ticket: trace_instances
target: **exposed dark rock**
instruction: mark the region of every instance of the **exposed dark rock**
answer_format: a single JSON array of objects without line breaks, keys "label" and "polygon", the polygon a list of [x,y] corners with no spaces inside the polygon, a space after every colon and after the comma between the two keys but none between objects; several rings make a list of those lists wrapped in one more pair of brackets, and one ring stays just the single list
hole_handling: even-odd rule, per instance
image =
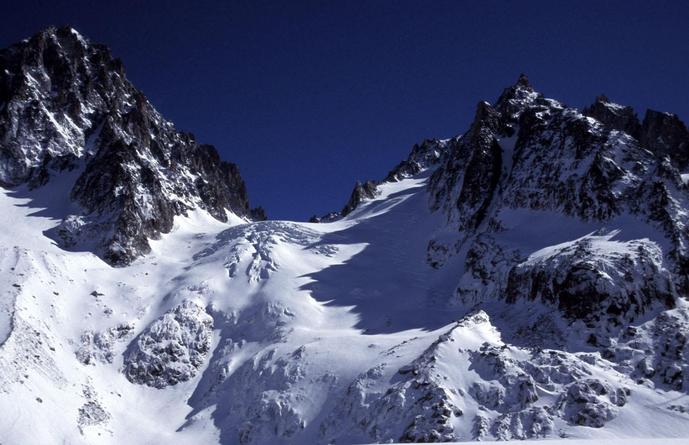
[{"label": "exposed dark rock", "polygon": [[95,251],[111,264],[124,265],[150,250],[148,240],[171,230],[173,218],[195,208],[202,208],[221,221],[227,221],[227,210],[244,217],[265,218],[263,211],[250,212],[245,186],[236,165],[222,161],[215,147],[197,143],[192,134],[179,132],[157,112],[143,94],[127,80],[122,63],[112,55],[106,46],[90,43],[70,27],[48,29],[0,52],[0,183],[12,186],[27,183],[33,188],[49,184],[51,177],[65,171],[79,169],[80,174],[71,191],[71,198],[80,204],[84,213],[66,216],[63,226],[50,233],[67,248],[86,248]]},{"label": "exposed dark rock", "polygon": [[681,169],[686,169],[689,165],[689,130],[683,122],[675,114],[651,110],[647,110],[646,114],[643,121],[640,140],[644,146],[659,156],[669,156],[672,161]]},{"label": "exposed dark rock", "polygon": [[264,221],[268,219],[268,217],[266,211],[262,208],[264,207],[258,206],[260,207],[252,208],[250,211],[250,216],[252,220],[257,221]]},{"label": "exposed dark rock", "polygon": [[328,222],[333,221],[337,219],[341,216],[340,212],[331,212],[327,214],[322,216],[320,216],[314,215],[309,218],[309,222],[314,223]]},{"label": "exposed dark rock", "polygon": [[602,95],[597,97],[595,103],[581,111],[584,115],[592,117],[611,129],[622,131],[637,139],[641,137],[641,125],[637,115],[632,107],[619,105],[611,102],[606,96]]},{"label": "exposed dark rock", "polygon": [[419,144],[414,145],[407,159],[402,161],[392,170],[388,174],[383,182],[395,182],[407,177],[413,176],[428,168],[437,164],[447,149],[448,144],[452,143],[454,140],[425,140]]},{"label": "exposed dark rock", "polygon": [[372,199],[378,194],[377,187],[380,184],[376,181],[369,180],[364,182],[357,182],[353,190],[349,200],[340,213],[342,217],[347,215],[357,208],[359,204],[365,200]]},{"label": "exposed dark rock", "polygon": [[500,114],[501,118],[496,124],[499,128],[501,134],[510,136],[514,133],[515,127],[518,123],[522,113],[531,105],[538,100],[543,100],[542,95],[534,90],[525,74],[521,74],[515,84],[505,89],[495,103],[495,110]]},{"label": "exposed dark rock", "polygon": [[[446,159],[439,169],[435,171],[430,180],[430,187],[432,195],[432,206],[436,208],[442,205],[458,218],[460,225],[468,231],[475,230],[486,217],[488,208],[494,197],[502,171],[502,151],[496,135],[500,125],[500,114],[486,102],[479,102],[474,121],[468,132],[453,146]],[[455,189],[459,190],[458,194],[450,200],[447,199]]]},{"label": "exposed dark rock", "polygon": [[550,407],[538,407],[534,406],[526,410],[515,412],[504,413],[495,420],[491,428],[492,434],[500,440],[521,440],[537,438],[544,438],[552,435],[555,429],[554,416]]},{"label": "exposed dark rock", "polygon": [[661,314],[655,321],[652,327],[652,338],[654,342],[645,349],[653,355],[647,359],[652,361],[652,365],[647,363],[638,367],[648,378],[653,378],[663,386],[678,391],[689,390],[686,365],[689,359],[689,323],[677,315]]},{"label": "exposed dark rock", "polygon": [[91,427],[101,425],[106,423],[110,420],[111,416],[102,406],[98,401],[90,400],[79,408],[78,413],[77,425],[82,433],[86,427]]},{"label": "exposed dark rock", "polygon": [[669,271],[658,268],[662,252],[653,244],[641,240],[624,243],[605,240],[597,237],[587,237],[563,247],[559,251],[541,256],[537,253],[527,261],[513,268],[510,272],[506,292],[507,302],[513,303],[521,299],[539,300],[547,304],[556,305],[565,316],[573,320],[582,320],[591,325],[601,324],[605,327],[614,328],[625,326],[649,311],[657,311],[674,307],[677,296]]}]

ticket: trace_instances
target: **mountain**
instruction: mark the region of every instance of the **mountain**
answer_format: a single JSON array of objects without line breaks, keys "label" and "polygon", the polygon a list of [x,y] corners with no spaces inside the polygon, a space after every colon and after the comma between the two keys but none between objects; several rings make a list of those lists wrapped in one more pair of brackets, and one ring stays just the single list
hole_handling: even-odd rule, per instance
[{"label": "mountain", "polygon": [[689,438],[688,184],[688,129],[674,114],[648,111],[641,121],[634,110],[601,97],[581,111],[541,95],[523,75],[492,103],[479,101],[471,127],[455,138],[424,140],[382,179],[358,183],[342,210],[308,222],[266,221],[250,210],[237,169],[220,161],[214,150],[173,129],[124,78],[120,66],[102,46],[91,44],[70,28],[48,30],[0,53],[3,180],[0,196],[0,284],[0,411],[0,438],[8,443],[328,444],[542,439],[547,438],[617,440]]},{"label": "mountain", "polygon": [[113,265],[126,265],[137,257],[150,251],[148,240],[171,231],[174,217],[194,208],[202,208],[221,221],[228,221],[228,211],[240,217],[251,215],[245,186],[236,165],[222,161],[214,147],[197,143],[193,135],[179,131],[159,114],[143,94],[127,80],[122,62],[114,58],[106,46],[89,43],[74,28],[51,28],[0,52],[0,139],[3,145],[0,155],[0,183],[13,187],[24,185],[30,190],[41,188],[55,188],[54,178],[62,172],[72,171],[76,180],[68,185],[69,199],[75,203],[51,236],[67,248],[93,250]]}]

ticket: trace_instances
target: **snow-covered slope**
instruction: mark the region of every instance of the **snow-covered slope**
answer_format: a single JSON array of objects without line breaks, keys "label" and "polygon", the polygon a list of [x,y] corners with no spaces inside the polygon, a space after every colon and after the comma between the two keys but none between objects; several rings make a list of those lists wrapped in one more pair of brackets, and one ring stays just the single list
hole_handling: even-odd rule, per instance
[{"label": "snow-covered slope", "polygon": [[[358,184],[342,211],[310,222],[252,221],[225,204],[223,219],[191,188],[184,209],[170,215],[170,227],[157,238],[144,234],[151,251],[112,268],[97,248],[66,249],[55,236],[80,209],[73,202],[92,188],[79,169],[52,169],[43,187],[29,187],[33,173],[0,190],[0,291],[0,442],[12,444],[90,443],[263,444],[417,442],[530,439],[689,438],[687,256],[687,187],[682,180],[684,157],[675,154],[686,142],[679,130],[650,147],[645,137],[678,128],[674,118],[652,116],[639,123],[632,111],[601,98],[583,114],[538,94],[523,76],[492,105],[481,101],[472,127],[463,136],[420,143],[384,180]],[[1,153],[21,161],[15,149],[46,154],[36,147],[16,139],[6,132]],[[140,174],[126,176],[135,203],[141,203]],[[176,199],[164,190],[158,197],[168,203]],[[136,149],[135,165],[149,158]],[[166,184],[168,171],[162,168],[159,184]],[[94,175],[102,165],[90,160]],[[175,149],[161,150],[163,159]]]},{"label": "snow-covered slope", "polygon": [[[642,367],[616,360],[611,354],[633,362],[646,348],[659,356],[649,356],[647,369],[664,369],[685,362],[664,356],[654,344],[670,326],[687,323],[684,305],[638,325],[638,334],[612,349],[600,350],[572,342],[566,347],[546,349],[525,344],[519,325],[548,313],[539,303],[466,310],[452,296],[462,268],[461,261],[437,271],[426,263],[427,236],[443,221],[426,208],[427,172],[417,176],[379,186],[378,198],[365,202],[347,218],[326,225],[273,221],[224,225],[201,211],[177,219],[172,233],[152,243],[152,253],[126,268],[112,268],[92,254],[62,251],[40,233],[56,223],[8,192],[3,193],[3,216],[22,223],[14,234],[3,235],[2,281],[8,283],[3,332],[12,331],[0,348],[2,372],[0,403],[8,415],[0,424],[0,435],[9,443],[151,443],[165,440],[176,443],[355,443],[394,440],[471,440],[475,438],[667,436],[689,436],[685,413],[689,400],[682,391],[635,373]],[[534,252],[531,262],[543,261],[565,247],[556,247],[552,253]],[[559,320],[542,323],[541,334],[550,327]]]}]

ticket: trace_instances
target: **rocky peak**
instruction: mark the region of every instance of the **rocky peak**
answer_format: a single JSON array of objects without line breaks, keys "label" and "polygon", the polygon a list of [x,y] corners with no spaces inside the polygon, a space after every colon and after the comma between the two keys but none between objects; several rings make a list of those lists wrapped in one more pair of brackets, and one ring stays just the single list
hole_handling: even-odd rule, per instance
[{"label": "rocky peak", "polygon": [[523,73],[521,73],[516,83],[517,86],[525,88],[531,88],[531,86],[528,77]]},{"label": "rocky peak", "polygon": [[355,186],[350,197],[350,199],[340,213],[343,217],[352,212],[361,202],[367,199],[373,199],[378,194],[377,189],[379,182],[370,180],[363,182],[358,181]]},{"label": "rocky peak", "polygon": [[[111,264],[124,265],[150,250],[148,240],[171,230],[174,217],[196,208],[204,209],[220,221],[227,221],[229,211],[239,216],[251,217],[245,185],[236,165],[223,161],[214,146],[198,143],[193,135],[179,131],[159,114],[141,91],[137,90],[126,77],[123,65],[105,46],[91,43],[70,27],[47,29],[0,52],[0,182],[11,187],[27,183],[32,188],[41,187],[66,169],[80,171],[70,193],[70,198],[81,206],[80,213],[65,216],[62,224],[51,233],[64,247],[93,250]],[[265,217],[259,211],[254,216]]]},{"label": "rocky peak", "polygon": [[[611,127],[634,128],[636,118],[632,109],[614,104],[603,96],[582,114],[534,91],[526,79],[520,78],[516,85],[506,88],[494,106],[480,101],[473,122],[458,144],[454,145],[432,177],[430,186],[432,208],[444,208],[451,220],[459,221],[461,233],[476,228],[487,210],[500,202],[515,207],[563,211],[567,214],[584,218],[607,219],[621,211],[620,199],[623,195],[621,188],[638,187],[648,173],[657,170],[658,159],[654,159],[630,136],[610,133]],[[683,147],[685,127],[671,114],[650,114],[644,126],[663,135],[655,139],[661,147],[676,146]],[[596,114],[603,122],[601,127],[585,114]],[[670,175],[672,182],[676,182],[677,176]]]},{"label": "rocky peak", "polygon": [[398,181],[406,177],[412,176],[419,173],[424,170],[437,164],[446,151],[447,147],[453,140],[428,139],[414,145],[407,159],[402,161],[387,174],[385,181],[389,182]]},{"label": "rocky peak", "polygon": [[495,104],[495,108],[503,117],[506,126],[512,126],[516,124],[522,112],[538,98],[543,96],[534,90],[525,74],[521,74],[515,84],[509,87],[505,88]]},{"label": "rocky peak", "polygon": [[[447,224],[458,232],[451,245],[433,239],[429,243],[429,257],[434,268],[443,264],[446,256],[468,250],[466,268],[483,280],[503,281],[507,278],[497,273],[495,264],[512,261],[513,251],[504,251],[492,244],[493,233],[498,233],[510,222],[501,220],[501,209],[551,212],[584,221],[609,221],[625,213],[654,226],[672,241],[672,247],[666,253],[670,259],[673,285],[682,290],[689,288],[686,277],[689,235],[685,228],[689,222],[678,203],[687,200],[677,166],[686,165],[686,127],[673,114],[649,112],[644,120],[640,141],[623,131],[609,131],[618,128],[634,128],[635,116],[631,108],[619,106],[602,97],[583,114],[575,109],[562,106],[559,102],[542,97],[523,81],[514,86],[507,88],[494,107],[484,102],[480,103],[473,123],[458,143],[452,145],[431,178],[429,188],[431,208],[447,215]],[[472,284],[464,286],[467,295],[473,295]],[[669,153],[674,163],[666,162],[663,153]]]},{"label": "rocky peak", "polygon": [[598,96],[593,104],[582,111],[584,115],[592,117],[611,129],[622,131],[638,139],[641,133],[641,125],[633,107],[619,105],[611,101],[604,95]]},{"label": "rocky peak", "polygon": [[582,113],[599,121],[606,128],[624,132],[638,140],[643,146],[651,151],[657,156],[661,158],[668,156],[674,165],[683,170],[689,166],[689,131],[684,123],[674,113],[661,112],[648,109],[642,123],[632,107],[616,104],[604,95],[599,95],[592,105],[583,109]]},{"label": "rocky peak", "polygon": [[0,181],[6,184],[17,185],[33,178],[40,173],[45,162],[64,156],[80,157],[85,147],[88,133],[109,109],[116,108],[116,102],[129,97],[134,90],[125,80],[122,64],[112,57],[108,49],[101,45],[92,45],[71,28],[49,28],[0,52],[0,139],[2,143],[0,154]]},{"label": "rocky peak", "polygon": [[[494,197],[502,173],[503,161],[503,152],[498,142],[500,137],[514,133],[513,125],[517,116],[525,110],[524,93],[531,94],[531,87],[518,84],[513,87],[507,88],[494,107],[485,101],[480,101],[477,105],[474,119],[468,131],[450,147],[444,160],[431,177],[430,184],[432,208],[443,208],[448,212],[450,219],[460,221],[460,225],[471,230],[477,228],[484,219],[490,203]],[[457,184],[466,184],[460,190],[459,195],[450,200],[445,199],[457,189]]]},{"label": "rocky peak", "polygon": [[684,123],[675,114],[651,110],[647,110],[643,121],[640,140],[643,145],[657,155],[662,157],[667,156],[681,169],[686,169],[689,165],[689,131]]}]

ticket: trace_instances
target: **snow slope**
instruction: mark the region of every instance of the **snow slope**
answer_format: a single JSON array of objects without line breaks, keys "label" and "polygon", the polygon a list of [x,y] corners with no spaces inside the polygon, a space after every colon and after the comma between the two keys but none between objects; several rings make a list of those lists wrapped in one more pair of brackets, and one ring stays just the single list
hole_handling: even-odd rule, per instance
[{"label": "snow slope", "polygon": [[[275,221],[248,223],[235,217],[226,225],[200,211],[176,219],[173,232],[152,243],[153,253],[124,268],[112,268],[89,252],[65,252],[41,234],[59,222],[35,206],[39,199],[2,191],[2,282],[9,283],[3,314],[3,332],[12,331],[0,348],[0,406],[7,415],[0,424],[0,435],[5,443],[228,443],[358,443],[412,435],[408,424],[433,409],[404,404],[406,399],[448,403],[447,438],[472,440],[477,418],[502,418],[506,426],[485,437],[514,437],[527,426],[514,427],[503,403],[523,403],[523,393],[510,394],[513,374],[500,375],[487,352],[497,346],[498,356],[516,370],[543,361],[541,371],[553,367],[552,359],[507,343],[486,313],[457,322],[467,312],[449,299],[460,275],[461,263],[437,271],[424,263],[429,234],[444,232],[439,216],[428,211],[425,187],[428,170],[410,178],[378,186],[380,194],[337,222],[318,224]],[[559,353],[559,376],[532,383],[540,406],[547,406],[569,374],[590,375],[612,388],[634,387],[625,407],[601,401],[615,416],[603,429],[574,426],[559,418],[544,420],[538,430],[553,436],[596,438],[650,436],[689,436],[688,414],[672,407],[689,406],[686,394],[637,385],[594,352]],[[176,385],[148,385],[146,379],[129,381],[123,372],[136,342],[162,316],[188,301],[210,316],[212,327],[209,346],[197,366],[189,362],[185,373],[163,362],[154,374],[164,381],[167,375],[176,375]],[[182,340],[184,326],[174,325],[153,341],[163,342],[161,351],[175,344],[188,347]],[[431,393],[418,392],[431,385]]]},{"label": "snow slope", "polygon": [[[661,439],[605,439],[604,442],[607,445],[684,445],[687,441],[684,439],[672,439],[665,438]],[[601,441],[570,439],[563,440],[558,440],[536,441],[527,440],[513,441],[502,441],[501,444],[506,445],[512,445],[516,444],[523,445],[591,445],[595,443],[600,443]],[[447,445],[454,445],[471,443],[473,442],[448,442]]]}]

